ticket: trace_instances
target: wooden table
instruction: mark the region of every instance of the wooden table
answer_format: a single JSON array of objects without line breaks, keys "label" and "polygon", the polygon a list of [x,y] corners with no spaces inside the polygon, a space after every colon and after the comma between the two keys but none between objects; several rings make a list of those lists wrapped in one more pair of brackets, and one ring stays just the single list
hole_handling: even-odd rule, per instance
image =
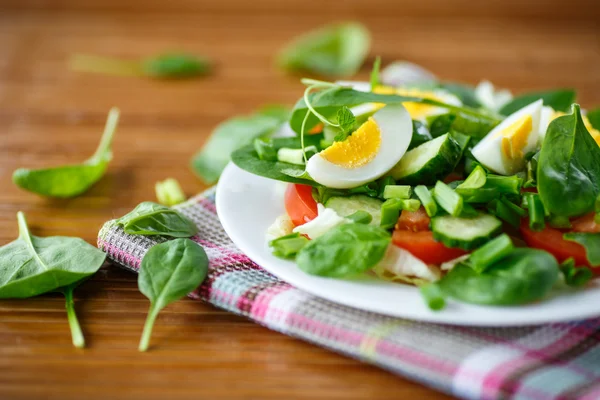
[{"label": "wooden table", "polygon": [[[384,61],[406,59],[422,64],[444,78],[474,83],[483,77],[516,91],[561,86],[578,88],[583,106],[600,104],[600,47],[597,3],[583,0],[534,2],[506,1],[481,2],[432,0],[415,2],[351,1],[337,3],[325,1],[196,2],[188,0],[122,2],[118,0],[63,1],[50,4],[37,1],[8,0],[0,8],[0,244],[7,243],[17,237],[16,211],[26,212],[34,234],[79,236],[93,244],[102,222],[125,213],[141,201],[154,199],[154,182],[175,176],[190,196],[206,187],[188,170],[188,161],[218,122],[233,115],[247,113],[265,103],[292,103],[301,95],[299,80],[274,69],[273,55],[291,36],[331,20],[360,19],[370,27],[374,38],[371,55],[381,55]],[[137,291],[136,276],[108,265],[77,291],[77,310],[89,346],[83,351],[72,348],[62,297],[50,295],[27,300],[0,301],[0,398],[257,398],[431,398],[437,392],[388,373],[279,334],[207,305],[185,299],[167,308],[159,317],[149,353],[139,354],[136,349],[149,302]],[[122,109],[122,118],[114,145],[114,159],[106,176],[86,194],[73,200],[49,200],[21,191],[11,183],[11,172],[19,166],[39,167],[83,160],[96,147],[108,109],[115,104]],[[65,61],[71,53],[82,52],[138,58],[174,48],[208,56],[216,62],[214,74],[204,80],[166,82],[69,72]],[[359,75],[366,78],[368,66]]]}]

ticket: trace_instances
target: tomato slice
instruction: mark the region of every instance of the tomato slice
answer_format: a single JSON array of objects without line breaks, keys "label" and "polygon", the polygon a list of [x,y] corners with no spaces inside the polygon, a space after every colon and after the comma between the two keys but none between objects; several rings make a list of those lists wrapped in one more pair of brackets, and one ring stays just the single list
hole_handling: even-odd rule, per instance
[{"label": "tomato slice", "polygon": [[405,249],[424,262],[428,264],[439,264],[454,259],[467,253],[466,251],[456,248],[449,248],[441,243],[434,240],[432,231],[422,231],[416,232],[408,230],[395,230],[392,239],[394,244],[401,248]]},{"label": "tomato slice", "polygon": [[[520,230],[523,237],[528,246],[544,250],[552,254],[560,263],[571,257],[573,257],[577,265],[582,265],[591,266],[587,259],[585,248],[576,242],[564,240],[563,237],[564,231],[547,226],[544,230],[537,232],[530,229],[528,220],[524,219],[521,224]],[[591,268],[595,274],[600,276],[600,268]]]},{"label": "tomato slice", "polygon": [[600,233],[600,224],[595,222],[595,213],[593,212],[578,218],[572,221],[572,230],[577,232]]},{"label": "tomato slice", "polygon": [[289,184],[285,193],[285,205],[286,211],[292,222],[296,226],[302,225],[317,217],[318,210],[316,202],[312,196],[312,187],[307,185],[297,184]]},{"label": "tomato slice", "polygon": [[403,210],[397,223],[396,228],[400,230],[409,230],[415,232],[421,231],[425,231],[429,230],[430,219],[423,207],[414,212]]}]

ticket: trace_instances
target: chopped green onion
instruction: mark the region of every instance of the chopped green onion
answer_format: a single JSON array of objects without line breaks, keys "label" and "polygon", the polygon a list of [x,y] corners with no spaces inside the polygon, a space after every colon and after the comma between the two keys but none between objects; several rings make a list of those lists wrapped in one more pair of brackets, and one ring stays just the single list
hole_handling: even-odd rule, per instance
[{"label": "chopped green onion", "polygon": [[428,216],[431,217],[435,216],[437,212],[437,205],[427,187],[423,185],[420,185],[415,187],[414,191],[424,207],[426,211]]},{"label": "chopped green onion", "polygon": [[309,153],[315,154],[319,150],[314,146],[309,146],[304,149],[280,148],[277,152],[277,161],[284,162],[297,165],[305,165],[304,156],[305,152],[307,159],[310,158]]},{"label": "chopped green onion", "polygon": [[387,185],[384,189],[383,194],[383,198],[386,199],[395,198],[406,199],[410,198],[412,194],[412,190],[411,186],[405,185]]},{"label": "chopped green onion", "polygon": [[560,264],[559,268],[563,275],[565,282],[568,286],[576,287],[580,287],[588,283],[593,277],[593,272],[589,268],[581,266],[576,268],[574,258],[569,258]]},{"label": "chopped green onion", "polygon": [[[520,212],[515,211],[515,208],[522,210],[518,207],[511,207],[515,205],[509,202],[504,199],[502,199],[495,202],[495,215],[499,218],[507,222],[516,228],[520,226],[521,217]],[[513,205],[511,206],[507,204]]]},{"label": "chopped green onion", "polygon": [[436,201],[441,207],[443,209],[453,216],[458,216],[461,214],[463,207],[463,200],[461,196],[449,187],[444,182],[438,181],[435,186],[433,196]]},{"label": "chopped green onion", "polygon": [[420,291],[422,296],[431,310],[437,311],[443,309],[445,306],[445,297],[443,292],[439,285],[435,283],[430,283],[420,287]]},{"label": "chopped green onion", "polygon": [[555,215],[551,215],[548,222],[549,222],[550,226],[555,228],[562,229],[568,229],[572,227],[571,223],[568,217],[564,216]]},{"label": "chopped green onion", "polygon": [[380,226],[386,229],[394,227],[398,220],[400,213],[403,208],[403,204],[402,199],[388,199],[382,204],[381,209],[381,219]]},{"label": "chopped green onion", "polygon": [[269,244],[273,250],[273,254],[278,257],[285,258],[289,258],[295,256],[309,241],[306,237],[301,235],[298,233],[293,233],[276,239],[271,241]]},{"label": "chopped green onion", "polygon": [[272,142],[261,138],[256,138],[253,143],[254,147],[259,159],[269,161],[277,161],[277,152],[272,144]]},{"label": "chopped green onion", "polygon": [[335,138],[339,133],[339,129],[333,126],[325,124],[324,128],[323,129],[324,140],[333,143]]},{"label": "chopped green onion", "polygon": [[545,227],[545,212],[543,204],[538,194],[536,193],[529,193],[524,196],[526,200],[529,213],[529,226],[531,230],[536,231],[542,231]]},{"label": "chopped green onion", "polygon": [[165,205],[169,207],[176,205],[185,201],[186,197],[177,180],[173,178],[169,178],[164,181],[155,183],[155,189],[156,195],[159,203]]},{"label": "chopped green onion", "polygon": [[516,175],[508,176],[504,176],[489,174],[486,181],[485,188],[492,188],[497,189],[499,193],[519,195],[521,191],[521,188],[524,180]]},{"label": "chopped green onion", "polygon": [[386,186],[393,185],[396,183],[394,179],[390,176],[385,176],[378,181],[380,190],[379,191],[379,197],[383,199],[384,191]]},{"label": "chopped green onion", "polygon": [[419,200],[415,199],[401,199],[402,207],[403,210],[405,210],[413,212],[417,211],[420,207],[421,206],[421,202]]},{"label": "chopped green onion", "polygon": [[380,72],[381,60],[380,56],[377,56],[374,62],[370,77],[370,81],[371,91],[373,91],[380,84],[380,80],[379,78]]},{"label": "chopped green onion", "polygon": [[458,185],[455,189],[457,193],[462,194],[461,191],[467,189],[478,189],[484,186],[487,180],[485,170],[478,164],[473,171],[469,175],[465,181]]},{"label": "chopped green onion", "polygon": [[354,188],[348,189],[348,192],[354,194],[363,194],[363,193],[371,197],[378,197],[379,191],[379,184],[376,182],[371,182]]},{"label": "chopped green onion", "polygon": [[501,197],[501,202],[502,202],[515,213],[519,215],[521,217],[523,217],[527,215],[527,211],[526,211],[522,208],[516,204],[512,202],[505,197]]},{"label": "chopped green onion", "polygon": [[345,217],[346,218],[351,220],[355,222],[355,223],[368,224],[372,221],[373,218],[371,214],[363,210],[359,210],[354,213],[350,215]]},{"label": "chopped green onion", "polygon": [[320,148],[323,150],[327,148],[333,144],[334,142],[335,141],[330,141],[325,139],[321,139],[319,143]]},{"label": "chopped green onion", "polygon": [[484,272],[487,268],[496,262],[509,255],[514,250],[514,246],[510,238],[507,234],[502,234],[487,243],[472,253],[468,260],[468,265],[477,272],[480,273]]}]

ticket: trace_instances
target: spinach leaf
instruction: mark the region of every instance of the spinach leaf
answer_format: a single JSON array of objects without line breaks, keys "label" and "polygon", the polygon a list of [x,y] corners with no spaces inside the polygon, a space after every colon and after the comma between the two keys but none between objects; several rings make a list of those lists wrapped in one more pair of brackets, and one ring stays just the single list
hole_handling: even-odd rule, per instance
[{"label": "spinach leaf", "polygon": [[547,252],[529,248],[517,248],[512,253],[493,264],[483,273],[477,273],[471,268],[463,264],[459,264],[448,273],[438,284],[446,294],[464,302],[491,305],[514,305],[532,302],[543,298],[557,281],[560,273],[557,261]]},{"label": "spinach leaf", "polygon": [[192,55],[181,53],[167,53],[146,59],[142,61],[142,70],[144,75],[154,78],[186,78],[204,75],[210,71],[210,65],[209,60]]},{"label": "spinach leaf", "polygon": [[341,225],[332,229],[323,235],[311,241],[299,251],[296,260],[298,267],[303,271],[312,275],[343,278],[352,276],[364,272],[373,267],[383,258],[391,241],[389,233],[381,227],[370,225],[352,223]]},{"label": "spinach leaf", "polygon": [[600,130],[600,108],[598,108],[588,112],[587,115],[586,115],[592,127],[597,130]]},{"label": "spinach leaf", "polygon": [[83,347],[85,343],[73,307],[73,290],[82,280],[94,274],[103,265],[106,254],[79,238],[63,237],[51,237],[43,238],[34,236],[30,234],[24,214],[20,211],[17,215],[19,230],[19,237],[14,241],[0,248],[0,298],[28,298],[52,291],[59,291],[65,294],[68,319],[72,334],[73,344],[77,347]]},{"label": "spinach leaf", "polygon": [[117,224],[123,227],[125,233],[135,235],[160,235],[181,238],[191,237],[198,232],[197,226],[190,220],[178,212],[168,207],[152,202],[142,202],[132,211],[126,215],[116,220]]},{"label": "spinach leaf", "polygon": [[192,170],[207,183],[213,183],[217,181],[224,168],[230,160],[230,156],[232,152],[246,145],[253,143],[254,139],[272,134],[289,118],[289,110],[282,106],[272,106],[259,111],[251,115],[231,118],[217,126],[204,146],[193,158],[191,162]]},{"label": "spinach leaf", "polygon": [[[408,96],[403,96],[392,94],[379,94],[371,92],[363,92],[335,85],[327,89],[309,94],[309,101],[313,109],[329,120],[335,116],[339,108],[345,106],[350,107],[366,103],[373,103],[396,104],[406,102],[414,102],[439,106],[454,111],[479,117],[483,120],[489,120],[492,122],[497,122],[495,117],[485,115],[467,107],[459,107],[450,105],[434,100]],[[296,103],[290,119],[290,125],[293,130],[299,134],[301,133],[303,121],[309,109],[303,97]],[[307,119],[305,129],[310,130],[316,125],[321,122],[312,112]]]},{"label": "spinach leaf", "polygon": [[600,233],[572,232],[563,234],[563,238],[566,240],[573,241],[578,243],[584,247],[586,251],[587,258],[591,266],[596,267],[600,267]]},{"label": "spinach leaf", "polygon": [[364,25],[354,22],[331,25],[309,32],[297,38],[281,51],[278,57],[278,64],[286,70],[296,71],[302,70],[324,75],[335,76],[346,76],[353,75],[362,65],[370,47],[370,33]]},{"label": "spinach leaf", "polygon": [[[253,145],[248,145],[236,151],[231,155],[232,162],[240,168],[245,170],[253,174],[285,182],[306,184],[312,186],[320,186],[311,179],[307,179],[307,175],[303,166],[277,161],[273,161],[260,158]],[[280,148],[301,148],[300,138],[273,138],[271,142],[276,152]],[[305,143],[306,147],[313,145],[317,146],[323,135],[311,135],[305,137]]]},{"label": "spinach leaf", "polygon": [[546,210],[555,215],[567,217],[581,215],[593,210],[596,198],[600,192],[600,148],[586,129],[582,119],[579,106],[573,105],[572,113],[558,118],[552,121],[548,129],[539,157],[537,171],[537,188]]},{"label": "spinach leaf", "polygon": [[111,144],[118,121],[120,111],[116,108],[112,108],[109,113],[104,132],[100,143],[93,156],[81,164],[50,168],[33,170],[21,168],[14,171],[12,179],[15,184],[24,189],[41,195],[50,197],[67,198],[76,196],[86,191],[103,176],[112,157]]},{"label": "spinach leaf", "polygon": [[154,323],[159,312],[169,304],[180,299],[198,287],[204,280],[208,272],[208,258],[203,249],[196,243],[189,239],[180,238],[162,243],[151,247],[143,257],[139,272],[138,281],[139,290],[150,300],[151,304],[139,346],[139,351],[147,351]]},{"label": "spinach leaf", "polygon": [[576,93],[573,89],[559,89],[550,91],[528,93],[516,97],[511,101],[502,107],[499,112],[503,115],[509,115],[531,103],[535,102],[537,100],[542,99],[545,106],[549,106],[558,111],[567,112],[575,101]]}]

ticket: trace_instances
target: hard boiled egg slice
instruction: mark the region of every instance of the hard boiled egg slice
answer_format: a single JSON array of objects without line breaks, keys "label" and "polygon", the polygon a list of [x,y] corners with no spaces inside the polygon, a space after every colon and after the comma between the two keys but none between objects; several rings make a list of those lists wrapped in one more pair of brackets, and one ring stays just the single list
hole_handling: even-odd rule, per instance
[{"label": "hard boiled egg slice", "polygon": [[542,104],[541,99],[519,110],[507,117],[477,144],[472,151],[473,156],[484,166],[497,173],[505,175],[511,175],[523,169],[525,165],[525,155],[536,148],[539,133]]},{"label": "hard boiled egg slice", "polygon": [[406,152],[412,137],[412,123],[410,115],[402,105],[398,104],[385,107],[374,114],[351,135],[343,141],[337,142],[309,159],[306,168],[309,175],[318,183],[331,188],[353,188],[372,181],[382,176],[394,166]]}]

